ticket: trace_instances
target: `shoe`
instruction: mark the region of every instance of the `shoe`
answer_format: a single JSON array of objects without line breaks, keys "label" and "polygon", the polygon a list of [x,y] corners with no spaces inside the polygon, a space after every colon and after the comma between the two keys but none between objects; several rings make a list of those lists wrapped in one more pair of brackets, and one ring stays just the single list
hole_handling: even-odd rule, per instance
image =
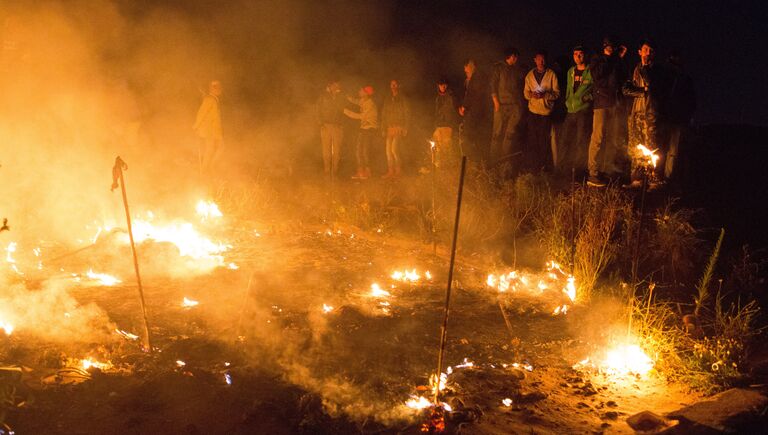
[{"label": "shoe", "polygon": [[365,175],[363,170],[358,169],[357,171],[351,178],[356,180],[365,179]]},{"label": "shoe", "polygon": [[587,180],[587,185],[591,187],[604,187],[608,184],[605,181],[598,176],[589,176]]},{"label": "shoe", "polygon": [[642,187],[642,180],[639,180],[635,179],[637,180],[632,180],[631,183],[623,185],[622,187],[626,189],[641,189]]}]

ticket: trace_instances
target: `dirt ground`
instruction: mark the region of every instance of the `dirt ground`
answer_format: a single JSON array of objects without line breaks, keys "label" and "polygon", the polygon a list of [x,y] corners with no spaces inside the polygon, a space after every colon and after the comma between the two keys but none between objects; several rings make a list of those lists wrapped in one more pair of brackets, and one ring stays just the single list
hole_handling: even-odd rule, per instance
[{"label": "dirt ground", "polygon": [[[105,342],[73,345],[43,342],[22,329],[7,337],[0,336],[0,362],[24,368],[24,385],[18,393],[27,403],[9,413],[8,422],[18,434],[201,433],[419,433],[425,415],[402,405],[413,395],[427,396],[428,376],[435,371],[449,255],[442,246],[435,257],[430,245],[385,232],[364,232],[351,226],[333,226],[301,217],[300,210],[292,219],[232,220],[219,232],[233,247],[225,256],[239,268],[220,267],[204,275],[167,277],[148,260],[145,289],[154,353],[142,353],[137,342],[114,334]],[[591,306],[575,306],[565,315],[551,315],[559,301],[547,295],[502,295],[485,284],[486,276],[497,269],[497,260],[462,248],[457,261],[445,359],[452,370],[442,399],[454,408],[448,416],[449,431],[479,434],[537,433],[632,433],[624,419],[639,411],[670,412],[696,400],[697,396],[651,372],[645,377],[616,378],[572,368],[600,344],[584,339],[584,329],[599,329]],[[135,285],[129,279],[115,286],[77,287],[69,291],[81,305],[93,303],[106,312],[113,327],[139,334],[141,323]],[[90,251],[68,258],[62,268],[96,264],[110,256],[129,258],[126,250],[107,240]],[[88,357],[113,363],[112,367],[71,374],[62,360]],[[175,255],[167,244],[145,243],[139,246],[144,260]],[[416,268],[423,278],[412,285],[391,280],[392,271]],[[370,297],[370,286],[375,282],[391,294],[384,298]],[[199,301],[196,307],[181,307],[184,297]],[[430,270],[431,281],[422,275]]]}]

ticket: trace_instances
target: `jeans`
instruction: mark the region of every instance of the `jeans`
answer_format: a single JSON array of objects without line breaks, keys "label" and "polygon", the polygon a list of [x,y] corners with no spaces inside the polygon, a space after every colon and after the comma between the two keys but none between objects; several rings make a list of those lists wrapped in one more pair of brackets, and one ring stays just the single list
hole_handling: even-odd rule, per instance
[{"label": "jeans", "polygon": [[[517,153],[521,152],[519,136],[523,111],[522,106],[512,105],[500,105],[499,110],[494,112],[493,117],[493,131],[490,154],[490,163],[497,166],[502,160],[510,159]],[[521,158],[514,159],[519,162]]]},{"label": "jeans", "polygon": [[340,159],[341,145],[343,138],[343,130],[341,126],[337,124],[332,124],[326,123],[321,125],[320,134],[321,139],[324,170],[326,174],[330,174],[332,168],[334,174],[337,174]]},{"label": "jeans", "polygon": [[594,109],[593,113],[592,132],[588,152],[588,158],[587,165],[590,176],[598,176],[600,172],[616,172],[616,157],[618,149],[619,107],[611,107],[613,108]]}]

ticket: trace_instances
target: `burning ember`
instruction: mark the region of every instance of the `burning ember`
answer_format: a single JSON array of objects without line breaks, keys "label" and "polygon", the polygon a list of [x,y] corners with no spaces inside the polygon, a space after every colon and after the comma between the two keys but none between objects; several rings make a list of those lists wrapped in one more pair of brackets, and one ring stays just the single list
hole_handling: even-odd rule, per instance
[{"label": "burning ember", "polygon": [[86,274],[88,278],[98,282],[102,285],[107,286],[113,286],[122,282],[122,281],[110,275],[101,273],[94,273],[91,268]]},{"label": "burning ember", "polygon": [[109,362],[104,363],[96,361],[90,358],[80,360],[80,365],[83,370],[87,370],[91,368],[96,368],[100,370],[109,370],[114,366]]},{"label": "burning ember", "polygon": [[568,305],[563,305],[555,308],[554,312],[553,310],[553,315],[558,315],[563,314],[563,315],[567,313],[568,309]]},{"label": "burning ember", "polygon": [[[570,302],[576,301],[576,285],[574,277],[564,272],[561,266],[553,260],[546,264],[547,272],[538,274],[515,271],[511,271],[505,274],[489,274],[485,283],[490,287],[496,289],[500,292],[525,292],[534,295],[540,295],[554,289],[561,289],[561,293],[566,296]],[[565,314],[567,307],[566,305],[559,305],[553,314]]]},{"label": "burning ember", "polygon": [[186,297],[184,297],[181,306],[185,308],[190,308],[199,305],[199,301],[193,300]]},{"label": "burning ember", "polygon": [[508,398],[506,398],[502,400],[502,404],[506,407],[510,407],[513,403],[512,399]]},{"label": "burning ember", "polygon": [[654,168],[656,167],[658,162],[659,156],[655,154],[657,150],[651,150],[639,143],[636,148],[638,151],[640,156],[646,160],[646,164]]},{"label": "burning ember", "polygon": [[334,307],[326,304],[323,304],[323,305],[322,309],[324,313],[329,313],[334,310]]},{"label": "burning ember", "polygon": [[[398,281],[412,283],[416,283],[422,278],[415,268],[411,270],[395,271],[390,276],[393,280]],[[426,270],[425,274],[426,280],[431,280],[432,276],[430,272]]]}]

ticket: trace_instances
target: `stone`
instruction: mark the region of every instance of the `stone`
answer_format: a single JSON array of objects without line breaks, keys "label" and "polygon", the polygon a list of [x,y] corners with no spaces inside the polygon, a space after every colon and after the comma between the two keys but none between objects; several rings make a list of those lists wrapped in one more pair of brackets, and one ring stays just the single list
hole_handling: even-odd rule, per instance
[{"label": "stone", "polygon": [[686,426],[720,432],[750,432],[750,430],[762,428],[764,424],[764,418],[762,414],[768,406],[768,397],[757,391],[748,389],[734,388],[708,398],[692,405],[684,407],[667,415],[667,417],[678,420]]},{"label": "stone", "polygon": [[669,422],[667,419],[649,411],[643,411],[627,418],[626,422],[630,427],[636,431],[641,432],[657,433],[673,425],[673,422]]},{"label": "stone", "polygon": [[618,412],[614,411],[608,411],[601,415],[601,419],[610,420],[617,420],[619,415]]}]

